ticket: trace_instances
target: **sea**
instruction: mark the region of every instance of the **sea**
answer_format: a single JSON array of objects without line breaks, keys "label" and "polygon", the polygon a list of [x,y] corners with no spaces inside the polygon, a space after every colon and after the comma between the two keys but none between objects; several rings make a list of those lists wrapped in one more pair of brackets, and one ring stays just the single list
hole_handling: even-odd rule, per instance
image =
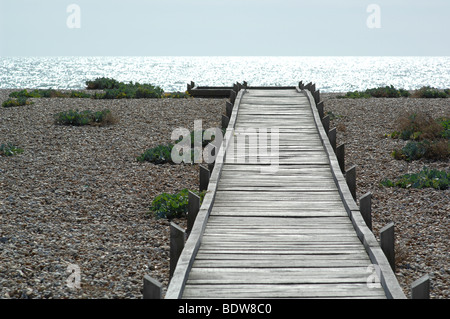
[{"label": "sea", "polygon": [[429,86],[441,89],[450,88],[450,57],[366,57],[350,56],[336,57],[272,56],[185,56],[162,56],[150,57],[140,56],[136,57],[124,56],[66,57],[0,57],[0,89],[44,88],[63,89],[85,89],[86,81],[101,77],[107,77],[126,82],[148,83],[159,86],[167,92],[185,91],[188,83],[193,81],[200,86],[231,86],[235,83],[246,81],[249,86],[286,86],[297,85],[299,81],[315,83],[317,88],[323,93],[339,93],[389,85],[409,90],[417,89],[423,86]]}]

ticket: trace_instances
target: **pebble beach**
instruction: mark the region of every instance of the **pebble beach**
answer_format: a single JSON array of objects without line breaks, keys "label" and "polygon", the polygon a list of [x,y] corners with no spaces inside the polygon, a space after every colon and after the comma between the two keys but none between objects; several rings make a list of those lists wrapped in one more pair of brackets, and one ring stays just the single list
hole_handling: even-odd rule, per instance
[{"label": "pebble beach", "polygon": [[[175,193],[185,188],[198,190],[198,165],[155,164],[136,161],[136,157],[151,147],[170,142],[172,130],[181,127],[193,130],[195,120],[202,120],[203,129],[221,126],[221,115],[224,111],[226,99],[138,99],[104,100],[69,98],[32,98],[34,104],[20,107],[0,108],[0,143],[12,142],[24,149],[24,153],[11,157],[0,156],[0,299],[80,299],[142,299],[143,275],[148,275],[162,283],[165,292],[169,282],[169,221],[157,219],[148,214],[152,200],[161,193]],[[396,245],[396,276],[408,298],[412,282],[427,274],[431,277],[431,298],[446,299],[450,297],[450,265],[449,240],[450,190],[386,188],[380,185],[381,180],[419,171],[423,166],[449,171],[449,161],[418,160],[410,163],[393,159],[390,152],[407,142],[384,136],[395,130],[395,120],[407,110],[427,111],[435,117],[450,116],[450,99],[395,98],[338,99],[336,94],[321,94],[326,111],[335,114],[330,125],[337,127],[337,142],[346,144],[346,167],[357,165],[357,199],[368,192],[372,193],[373,234],[379,239],[379,230],[391,221],[395,223]],[[108,126],[63,126],[54,124],[53,114],[72,109],[110,110],[118,122]],[[80,288],[71,288],[67,284],[71,264],[80,268]],[[8,99],[11,90],[0,90],[0,103]],[[185,228],[186,221],[182,218],[173,221]]]}]

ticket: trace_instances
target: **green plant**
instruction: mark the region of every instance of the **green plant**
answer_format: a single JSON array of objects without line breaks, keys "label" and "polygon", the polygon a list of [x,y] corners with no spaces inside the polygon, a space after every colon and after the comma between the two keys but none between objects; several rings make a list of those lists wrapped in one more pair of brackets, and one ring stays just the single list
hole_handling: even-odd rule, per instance
[{"label": "green plant", "polygon": [[109,89],[118,88],[120,84],[120,82],[114,79],[105,77],[95,78],[97,79],[90,81],[86,81],[86,88],[91,90],[98,89]]},{"label": "green plant", "polygon": [[70,110],[68,111],[61,112],[54,115],[55,124],[64,125],[84,126],[85,125],[104,125],[111,124],[115,122],[114,118],[109,110],[96,111],[84,110],[86,111]]},{"label": "green plant", "polygon": [[[189,190],[185,188],[179,192],[174,194],[163,193],[159,195],[153,200],[150,208],[150,212],[157,218],[166,218],[168,219],[179,218],[186,214],[188,209],[188,198]],[[195,192],[200,198],[200,202],[202,202],[206,191],[200,192],[202,193]]]},{"label": "green plant", "polygon": [[18,147],[11,143],[7,143],[5,144],[1,144],[0,147],[0,155],[8,156],[12,156],[23,153],[23,149]]},{"label": "green plant", "polygon": [[365,91],[359,91],[347,92],[345,96],[338,96],[338,98],[369,98],[373,97],[378,98],[390,98],[409,97],[410,93],[406,90],[402,89],[397,89],[392,86],[388,86],[375,88],[366,89]]},{"label": "green plant", "polygon": [[412,141],[413,142],[408,142],[401,150],[397,150],[399,149],[393,151],[392,156],[397,159],[403,159],[407,161],[417,160],[421,158],[425,155],[427,149],[424,143]]},{"label": "green plant", "polygon": [[171,152],[173,147],[172,143],[167,145],[159,145],[153,148],[147,150],[136,159],[140,162],[146,161],[151,162],[157,164],[162,164],[172,162],[171,157]]},{"label": "green plant", "polygon": [[187,91],[185,92],[176,92],[164,93],[162,97],[165,98],[190,98],[191,96]]},{"label": "green plant", "polygon": [[421,98],[446,98],[450,96],[448,92],[448,90],[440,90],[433,87],[427,86],[425,86],[421,88],[415,91],[415,92],[412,97]]},{"label": "green plant", "polygon": [[442,117],[444,118],[439,118],[437,121],[439,124],[440,125],[442,126],[443,130],[441,134],[441,137],[446,139],[450,139],[450,118],[448,118]]},{"label": "green plant", "polygon": [[87,89],[101,89],[105,90],[105,93],[97,93],[93,95],[93,98],[111,99],[134,98],[161,98],[164,92],[162,88],[149,84],[143,84],[130,82],[128,83],[120,82],[114,79],[108,78],[98,78],[93,81],[86,81]]},{"label": "green plant", "polygon": [[10,98],[2,103],[2,107],[11,107],[20,106],[29,105],[33,104],[33,102],[28,100],[27,97],[26,97],[21,96],[16,99],[12,99]]},{"label": "green plant", "polygon": [[388,179],[383,180],[380,184],[386,187],[416,188],[432,188],[442,190],[449,188],[450,172],[441,171],[434,169],[428,169],[427,167],[423,167],[423,169],[419,173],[413,174],[406,174],[402,176],[395,181],[392,181]]}]

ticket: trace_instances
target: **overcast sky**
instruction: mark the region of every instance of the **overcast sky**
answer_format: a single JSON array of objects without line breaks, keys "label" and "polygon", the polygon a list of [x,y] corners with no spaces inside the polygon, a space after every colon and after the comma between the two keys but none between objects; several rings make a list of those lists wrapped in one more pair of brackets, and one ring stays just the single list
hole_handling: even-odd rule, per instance
[{"label": "overcast sky", "polygon": [[[364,56],[419,55],[450,56],[450,0],[370,0],[314,0],[142,0],[0,0],[0,56],[236,56]],[[80,11],[67,10],[71,4],[76,4]],[[381,11],[367,10],[370,4],[374,4]]]}]

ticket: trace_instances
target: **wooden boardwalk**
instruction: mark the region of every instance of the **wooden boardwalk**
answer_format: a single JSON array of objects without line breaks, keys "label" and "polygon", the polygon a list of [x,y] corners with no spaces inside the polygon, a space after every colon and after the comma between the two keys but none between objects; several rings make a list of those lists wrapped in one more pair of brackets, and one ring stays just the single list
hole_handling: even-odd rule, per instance
[{"label": "wooden boardwalk", "polygon": [[[336,178],[336,159],[329,155],[329,141],[324,141],[323,128],[318,125],[317,112],[311,94],[295,88],[279,90],[248,90],[240,91],[227,132],[228,138],[235,135],[234,142],[245,135],[250,140],[268,128],[268,152],[255,160],[245,159],[235,150],[233,159],[225,157],[214,168],[208,196],[203,204],[203,213],[199,215],[191,235],[177,265],[177,269],[169,287],[166,298],[379,298],[394,297],[381,285],[373,285],[374,280],[383,283],[393,274],[374,273],[374,258],[362,241],[361,230],[356,231],[339,182],[343,177]],[[278,147],[271,148],[273,128],[278,129]],[[218,157],[226,155],[232,145],[225,144]],[[246,143],[245,150],[261,150],[253,143]],[[401,295],[396,286],[393,295]],[[271,163],[274,172],[266,171]],[[381,270],[389,272],[383,264]],[[272,153],[276,148],[280,152]],[[344,192],[348,198],[348,189]]]}]

